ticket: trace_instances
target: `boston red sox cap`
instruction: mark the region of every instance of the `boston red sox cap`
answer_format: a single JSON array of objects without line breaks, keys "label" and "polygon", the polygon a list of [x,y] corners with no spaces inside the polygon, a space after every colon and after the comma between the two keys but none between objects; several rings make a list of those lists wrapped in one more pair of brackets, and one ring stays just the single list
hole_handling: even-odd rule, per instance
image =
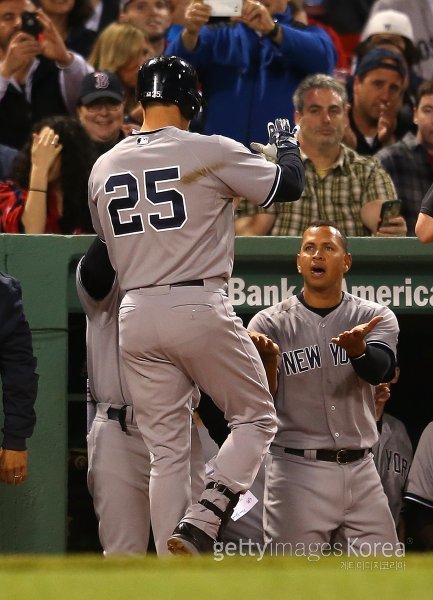
[{"label": "boston red sox cap", "polygon": [[86,105],[96,100],[107,98],[111,98],[121,102],[124,100],[124,94],[122,85],[118,77],[113,73],[106,71],[95,71],[95,72],[88,74],[82,79],[79,101],[82,105]]},{"label": "boston red sox cap", "polygon": [[397,54],[389,50],[380,48],[374,48],[365,54],[359,62],[355,71],[355,75],[361,78],[369,72],[378,69],[386,69],[393,70],[399,73],[403,80],[406,76],[406,68],[402,58]]}]

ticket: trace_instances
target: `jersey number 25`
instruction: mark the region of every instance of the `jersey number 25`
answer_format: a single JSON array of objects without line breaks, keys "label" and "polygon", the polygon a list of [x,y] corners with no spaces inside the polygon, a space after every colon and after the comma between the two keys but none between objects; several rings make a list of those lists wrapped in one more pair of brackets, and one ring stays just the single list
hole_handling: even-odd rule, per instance
[{"label": "jersey number 25", "polygon": [[[158,182],[180,181],[179,167],[170,167],[156,170],[144,171],[144,183],[145,199],[155,206],[162,203],[171,205],[170,209],[171,215],[167,216],[162,216],[161,212],[149,212],[147,216],[149,225],[156,231],[172,230],[181,228],[187,219],[184,195],[175,188],[163,190],[158,190]],[[141,200],[139,187],[137,178],[130,172],[111,175],[105,183],[105,193],[109,194],[118,190],[123,195],[116,195],[109,202],[107,206],[115,237],[143,233],[145,229],[143,222],[143,214],[139,212],[131,213],[137,206]]]}]

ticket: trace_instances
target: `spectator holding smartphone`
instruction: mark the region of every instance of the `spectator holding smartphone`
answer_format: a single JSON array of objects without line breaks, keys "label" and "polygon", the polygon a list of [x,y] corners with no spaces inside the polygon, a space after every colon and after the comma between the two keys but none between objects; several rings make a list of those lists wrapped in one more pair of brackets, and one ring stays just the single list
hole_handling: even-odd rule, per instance
[{"label": "spectator holding smartphone", "polygon": [[[82,57],[68,50],[62,38],[50,19],[41,9],[34,10],[34,6],[27,0],[0,0],[0,143],[14,147],[19,149],[25,142],[33,124],[43,118],[54,115],[63,115],[72,114],[76,107],[81,79],[92,69]],[[34,12],[43,32],[36,38],[33,34],[22,31],[22,13],[29,10]]]},{"label": "spectator holding smartphone", "polygon": [[209,22],[212,15],[211,5],[198,0],[192,0],[185,12],[185,28],[166,49],[165,54],[182,57],[197,69],[206,103],[203,133],[224,135],[233,138],[247,146],[253,141],[267,143],[267,138],[263,125],[284,115],[291,120],[293,116],[292,94],[302,79],[310,73],[331,73],[336,63],[336,50],[328,34],[321,27],[307,26],[294,20],[286,0],[269,0],[263,3],[253,0],[243,0],[241,17],[231,17],[229,21],[215,25]]}]

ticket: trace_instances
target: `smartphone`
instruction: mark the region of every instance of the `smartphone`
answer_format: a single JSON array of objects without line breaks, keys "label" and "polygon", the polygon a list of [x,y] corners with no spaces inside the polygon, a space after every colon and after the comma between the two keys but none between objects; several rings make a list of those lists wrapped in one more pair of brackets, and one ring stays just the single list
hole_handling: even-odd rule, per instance
[{"label": "smartphone", "polygon": [[396,200],[386,201],[382,203],[379,222],[379,227],[388,225],[391,218],[398,216],[400,216],[401,212],[401,201],[397,199]]},{"label": "smartphone", "polygon": [[36,39],[38,39],[40,33],[42,33],[43,29],[42,25],[40,23],[37,18],[36,13],[27,11],[23,11],[21,14],[22,24],[21,30],[26,33],[33,36]]},{"label": "smartphone", "polygon": [[205,3],[209,5],[212,8],[211,17],[225,17],[240,16],[242,11],[242,0],[205,0]]}]

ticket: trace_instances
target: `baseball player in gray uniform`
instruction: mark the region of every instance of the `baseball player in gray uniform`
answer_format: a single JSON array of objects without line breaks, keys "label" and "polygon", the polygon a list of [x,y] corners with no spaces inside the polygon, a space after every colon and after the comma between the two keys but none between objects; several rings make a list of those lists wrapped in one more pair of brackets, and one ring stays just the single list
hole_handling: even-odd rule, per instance
[{"label": "baseball player in gray uniform", "polygon": [[[99,523],[99,538],[105,555],[120,554],[138,554],[147,552],[150,530],[149,485],[150,467],[149,452],[137,426],[130,398],[119,362],[118,312],[120,301],[120,290],[104,244],[97,238],[78,265],[76,277],[78,296],[87,318],[88,417],[88,486],[93,499],[95,512]],[[198,498],[204,487],[204,472],[197,459],[191,469],[193,488],[193,497]],[[201,449],[198,433],[194,427],[192,433],[193,457],[201,457]]]},{"label": "baseball player in gray uniform", "polygon": [[[120,291],[116,281],[102,298],[100,291],[95,300],[84,285],[91,277],[91,273],[81,271],[89,268],[93,253],[99,253],[95,243],[88,257],[82,258],[77,269],[77,290],[80,301],[87,318],[87,362],[89,395],[96,403],[96,411],[87,440],[88,444],[88,487],[93,499],[95,512],[99,523],[99,537],[105,555],[146,553],[148,545],[150,528],[149,488],[150,461],[149,453],[135,422],[131,403],[119,363],[118,324],[118,311],[120,300]],[[94,293],[91,285],[89,290]]]},{"label": "baseball player in gray uniform", "polygon": [[342,291],[343,278],[353,262],[344,235],[329,222],[317,222],[305,230],[297,260],[297,267],[304,280],[303,292],[259,313],[250,322],[249,329],[267,334],[279,347],[281,354],[278,389],[275,399],[278,419],[278,430],[271,446],[265,485],[265,541],[274,542],[273,551],[290,552],[298,543],[306,554],[331,544],[342,553],[369,549],[377,554],[386,542],[398,544],[395,527],[370,450],[378,438],[375,415],[374,385],[393,378],[398,328],[397,319],[390,309]]},{"label": "baseball player in gray uniform", "polygon": [[433,422],[430,422],[423,431],[418,443],[408,477],[407,486],[404,496],[407,504],[409,532],[415,539],[416,549],[433,551]]},{"label": "baseball player in gray uniform", "polygon": [[[384,411],[386,403],[390,397],[390,384],[379,384],[375,389],[375,400],[376,416],[379,439],[373,448],[374,461],[382,483],[397,530],[399,539],[404,541],[403,493],[413,456],[412,445],[405,426],[402,421]],[[391,383],[396,383],[399,376],[399,367],[396,367],[396,374]]]},{"label": "baseball player in gray uniform", "polygon": [[[221,136],[204,136],[187,131],[190,121],[200,108],[197,75],[190,65],[178,57],[158,56],[143,64],[138,74],[137,96],[143,106],[144,119],[141,131],[125,139],[96,162],[89,180],[89,204],[96,233],[106,242],[111,262],[118,274],[120,286],[124,294],[119,315],[120,351],[138,425],[151,454],[150,505],[153,531],[158,539],[167,538],[170,552],[188,554],[212,550],[221,526],[232,512],[240,494],[250,487],[276,429],[275,409],[258,352],[227,298],[227,281],[232,271],[234,240],[233,197],[244,196],[256,204],[267,206],[276,200],[288,201],[298,199],[303,189],[304,175],[297,144],[285,119],[276,121],[272,139],[278,150],[278,164],[273,164],[252,153],[241,144]],[[231,433],[217,455],[214,473],[198,503],[191,504],[189,468],[191,391],[195,383],[209,395],[224,412],[230,424]],[[158,554],[168,549],[157,543]]]}]

